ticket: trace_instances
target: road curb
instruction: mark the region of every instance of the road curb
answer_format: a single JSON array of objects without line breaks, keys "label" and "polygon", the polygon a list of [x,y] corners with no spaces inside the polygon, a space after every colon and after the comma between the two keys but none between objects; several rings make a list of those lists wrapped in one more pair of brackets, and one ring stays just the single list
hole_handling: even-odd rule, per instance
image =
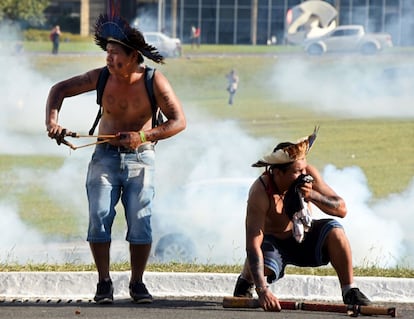
[{"label": "road curb", "polygon": [[[18,298],[27,299],[40,299],[55,298],[77,300],[89,300],[93,298],[98,275],[94,272],[2,272],[0,276],[0,296],[4,299]],[[189,297],[210,296],[215,297],[228,296],[232,294],[238,274],[191,273],[145,272],[144,281],[154,297],[164,297],[168,296],[181,297]],[[337,302],[341,302],[341,295],[337,276],[319,276],[287,275],[271,287],[272,291],[281,299],[322,300]],[[414,279],[408,278],[356,277],[355,281],[362,291],[375,302],[389,302],[414,303]],[[130,272],[111,272],[114,288],[114,297],[120,299],[130,297],[128,288]]]}]

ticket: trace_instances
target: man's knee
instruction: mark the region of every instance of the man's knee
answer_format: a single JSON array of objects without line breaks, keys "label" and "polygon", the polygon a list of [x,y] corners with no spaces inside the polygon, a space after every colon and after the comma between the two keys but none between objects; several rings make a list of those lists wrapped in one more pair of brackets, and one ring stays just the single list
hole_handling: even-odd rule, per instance
[{"label": "man's knee", "polygon": [[329,232],[327,238],[328,240],[332,240],[346,238],[346,235],[344,229],[340,227],[333,227]]},{"label": "man's knee", "polygon": [[329,247],[331,245],[336,248],[341,247],[348,247],[349,245],[349,241],[343,228],[339,227],[336,227],[331,229],[331,230],[328,234],[326,239],[325,246]]}]

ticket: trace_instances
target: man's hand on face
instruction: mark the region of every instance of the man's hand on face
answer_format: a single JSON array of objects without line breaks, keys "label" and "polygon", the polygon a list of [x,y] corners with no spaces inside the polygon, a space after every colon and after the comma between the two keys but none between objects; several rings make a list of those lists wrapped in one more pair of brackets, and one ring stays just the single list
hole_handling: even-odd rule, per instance
[{"label": "man's hand on face", "polygon": [[301,193],[305,201],[309,201],[311,199],[311,195],[313,191],[312,183],[305,183],[301,185],[299,189],[300,189],[300,193]]},{"label": "man's hand on face", "polygon": [[298,178],[302,180],[298,186],[300,191],[305,201],[309,201],[311,198],[311,194],[313,190],[312,183],[314,180],[312,176],[310,175],[302,175]]}]

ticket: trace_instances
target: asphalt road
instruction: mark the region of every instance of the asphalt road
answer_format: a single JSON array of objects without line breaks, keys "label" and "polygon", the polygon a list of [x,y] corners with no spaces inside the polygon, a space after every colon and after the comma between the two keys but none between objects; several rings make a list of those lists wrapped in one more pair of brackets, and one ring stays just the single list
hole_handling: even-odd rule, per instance
[{"label": "asphalt road", "polygon": [[[260,309],[231,309],[222,307],[222,299],[217,297],[199,297],[197,298],[156,298],[152,304],[142,305],[133,304],[130,300],[117,300],[113,305],[98,305],[89,301],[75,301],[71,302],[65,301],[6,301],[0,303],[0,318],[15,319],[46,319],[50,318],[57,319],[72,319],[76,318],[101,319],[111,318],[134,319],[138,318],[143,319],[157,319],[161,318],[176,319],[188,319],[192,318],[203,319],[236,319],[252,318],[259,319],[263,318],[294,319],[335,318],[346,318],[346,314],[338,313],[291,310],[284,310],[280,313],[265,312]],[[381,304],[386,307],[397,306],[397,318],[414,318],[414,304]],[[390,316],[377,316],[385,319]]]}]

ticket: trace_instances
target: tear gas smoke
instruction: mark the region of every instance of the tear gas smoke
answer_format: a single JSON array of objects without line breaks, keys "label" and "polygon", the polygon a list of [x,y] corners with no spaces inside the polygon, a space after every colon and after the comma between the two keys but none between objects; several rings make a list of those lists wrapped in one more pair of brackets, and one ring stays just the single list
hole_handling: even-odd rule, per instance
[{"label": "tear gas smoke", "polygon": [[[191,108],[186,108],[188,127],[184,132],[166,141],[160,141],[157,146],[157,189],[155,219],[160,221],[157,229],[168,223],[183,229],[196,239],[198,247],[202,253],[197,257],[199,262],[226,263],[242,263],[244,256],[244,210],[246,194],[236,199],[230,198],[224,190],[214,198],[199,196],[196,201],[188,202],[175,216],[170,208],[175,202],[162,202],[168,198],[173,198],[178,190],[178,186],[207,179],[225,178],[235,180],[241,177],[254,178],[260,173],[249,166],[275,146],[275,141],[254,138],[245,133],[235,121],[219,121],[211,119],[205,114],[193,113]],[[69,206],[79,222],[79,226],[86,235],[87,207],[84,185],[87,165],[92,149],[82,149],[72,153],[65,147],[57,147],[54,142],[47,138],[44,125],[44,106],[48,91],[52,83],[30,68],[24,57],[10,55],[0,59],[0,65],[5,74],[0,80],[0,88],[2,99],[2,115],[0,121],[0,154],[52,154],[66,157],[63,166],[57,170],[43,171],[33,168],[2,172],[3,184],[10,180],[10,188],[17,193],[25,190],[26,185],[34,185],[48,193],[56,201],[56,205]],[[350,239],[357,264],[376,264],[389,267],[402,263],[413,264],[414,239],[411,230],[414,226],[412,203],[414,199],[414,182],[402,194],[392,194],[382,201],[372,204],[370,191],[363,171],[357,167],[350,167],[340,170],[331,165],[324,168],[323,175],[336,191],[347,200],[349,215],[342,222]],[[18,195],[0,199],[0,208],[3,218],[1,225],[0,260],[16,260],[22,263],[29,261],[40,262],[51,261],[60,263],[77,260],[92,262],[91,257],[83,238],[76,242],[65,243],[59,238],[49,239],[20,218]],[[95,96],[90,94],[65,101],[60,117],[63,125],[81,131],[90,127],[96,113]],[[318,105],[339,105],[328,101],[343,100],[344,94],[329,82],[330,74],[324,86],[317,89],[327,94],[313,95],[313,81],[304,86],[296,80],[295,84],[304,94],[294,94],[306,101],[316,100]],[[368,116],[391,115],[378,107],[362,111],[356,108],[347,111],[355,115]],[[112,258],[126,260],[127,248],[117,251],[117,243],[124,245],[122,233],[115,236]],[[281,66],[277,66],[285,81],[278,82],[279,88],[289,84],[289,73]],[[413,110],[393,108],[393,112],[405,116],[413,116]],[[215,204],[221,209],[215,215],[211,214],[211,204]],[[344,111],[340,104],[338,109],[324,109],[330,112]],[[232,218],[233,211],[239,217]],[[160,235],[154,231],[154,238]]]},{"label": "tear gas smoke", "polygon": [[[361,118],[381,117],[390,118],[414,118],[414,109],[411,105],[414,89],[414,61],[403,54],[392,63],[387,62],[385,56],[369,58],[357,55],[337,56],[333,55],[323,63],[313,63],[311,58],[290,58],[289,63],[283,63],[283,57],[270,74],[275,74],[271,79],[274,88],[274,92],[280,99],[302,107],[310,108],[317,111],[344,117],[349,116]],[[357,64],[353,62],[356,58],[367,63]]]}]

